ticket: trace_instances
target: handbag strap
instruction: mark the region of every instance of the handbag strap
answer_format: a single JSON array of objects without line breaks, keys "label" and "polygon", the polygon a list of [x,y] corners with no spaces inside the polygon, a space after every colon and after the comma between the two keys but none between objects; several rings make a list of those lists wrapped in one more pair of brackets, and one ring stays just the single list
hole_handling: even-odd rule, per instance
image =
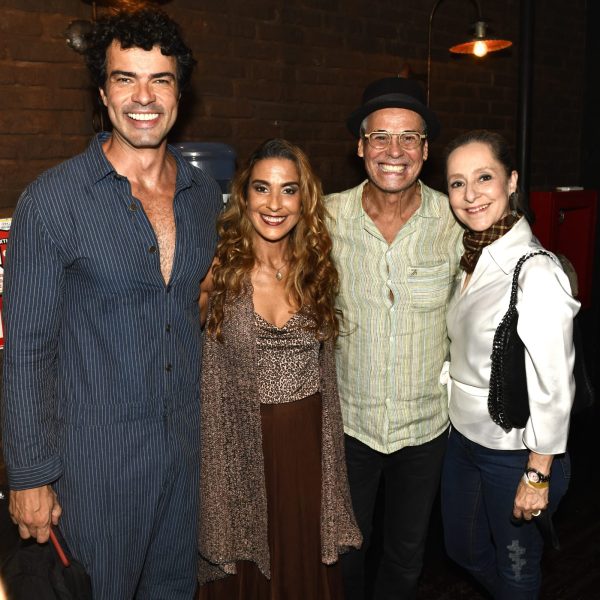
[{"label": "handbag strap", "polygon": [[518,281],[522,266],[528,260],[536,255],[543,254],[551,258],[550,254],[543,250],[526,253],[518,260],[514,270],[512,282],[509,306],[507,311],[502,318],[495,332],[492,345],[490,378],[488,400],[488,410],[492,420],[506,432],[510,431],[512,427],[505,414],[502,380],[503,366],[504,340],[506,332],[510,330],[512,324],[517,317],[516,307],[518,290]]},{"label": "handbag strap", "polygon": [[537,255],[545,255],[552,259],[552,255],[547,252],[543,250],[538,250],[540,251],[531,252],[520,257],[514,269],[511,291],[509,306],[509,311],[515,310],[517,299],[518,285],[518,281],[522,266],[529,259]]}]

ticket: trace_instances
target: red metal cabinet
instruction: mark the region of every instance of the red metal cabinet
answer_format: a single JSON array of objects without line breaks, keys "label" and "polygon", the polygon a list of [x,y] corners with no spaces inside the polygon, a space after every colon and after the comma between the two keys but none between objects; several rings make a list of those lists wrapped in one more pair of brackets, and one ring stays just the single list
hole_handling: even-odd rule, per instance
[{"label": "red metal cabinet", "polygon": [[564,191],[530,192],[530,206],[536,216],[532,231],[545,247],[553,252],[565,255],[573,265],[578,277],[578,296],[583,308],[591,307],[592,298],[592,286],[594,247],[597,213],[597,192],[592,190],[572,190]]},{"label": "red metal cabinet", "polygon": [[11,220],[10,218],[6,219],[0,219],[0,349],[4,348],[4,330],[2,320],[2,302],[3,286],[4,268],[6,248],[8,239]]}]

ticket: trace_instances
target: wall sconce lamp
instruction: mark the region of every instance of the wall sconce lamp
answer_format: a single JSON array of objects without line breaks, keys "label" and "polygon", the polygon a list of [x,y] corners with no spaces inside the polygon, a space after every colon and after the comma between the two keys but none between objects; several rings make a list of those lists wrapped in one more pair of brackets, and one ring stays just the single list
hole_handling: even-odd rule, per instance
[{"label": "wall sconce lamp", "polygon": [[[513,43],[508,40],[492,38],[488,37],[487,23],[482,16],[479,0],[471,0],[475,6],[477,11],[477,19],[473,26],[474,30],[474,34],[471,40],[460,44],[455,45],[449,48],[449,52],[460,54],[472,54],[478,57],[482,57],[486,55],[490,52],[495,52],[510,47]],[[429,106],[431,62],[431,53],[432,25],[433,19],[438,7],[443,0],[436,0],[429,15],[428,40],[427,75],[427,103]]]}]

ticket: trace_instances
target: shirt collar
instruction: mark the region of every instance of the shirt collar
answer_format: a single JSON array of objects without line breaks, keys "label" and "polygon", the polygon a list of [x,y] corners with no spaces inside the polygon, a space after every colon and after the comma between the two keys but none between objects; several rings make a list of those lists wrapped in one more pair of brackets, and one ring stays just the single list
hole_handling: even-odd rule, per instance
[{"label": "shirt collar", "polygon": [[[103,150],[102,146],[110,137],[110,132],[101,132],[92,139],[87,149],[86,153],[91,160],[88,162],[91,179],[94,184],[99,182],[109,175],[116,174],[116,170],[107,158]],[[177,176],[176,191],[191,187],[192,182],[200,183],[201,174],[200,170],[193,167],[188,163],[178,149],[168,144],[167,151],[174,157],[177,167]]]},{"label": "shirt collar", "polygon": [[505,274],[509,274],[514,268],[518,259],[526,252],[526,247],[531,243],[534,238],[530,227],[525,217],[521,217],[521,219],[504,235],[485,248],[483,252],[487,253],[491,258]]},{"label": "shirt collar", "polygon": [[91,181],[97,183],[112,173],[116,173],[113,165],[109,162],[104,153],[102,147],[103,143],[112,135],[108,132],[102,132],[94,136],[91,141],[86,152],[89,159],[88,163],[88,169]]},{"label": "shirt collar", "polygon": [[[421,192],[421,204],[415,213],[415,216],[426,218],[440,218],[441,214],[440,199],[435,196],[439,195],[445,198],[442,194],[439,194],[418,180]],[[343,213],[344,217],[348,219],[355,219],[364,217],[366,214],[362,206],[362,196],[364,187],[369,180],[364,180],[360,185],[350,190]]]}]

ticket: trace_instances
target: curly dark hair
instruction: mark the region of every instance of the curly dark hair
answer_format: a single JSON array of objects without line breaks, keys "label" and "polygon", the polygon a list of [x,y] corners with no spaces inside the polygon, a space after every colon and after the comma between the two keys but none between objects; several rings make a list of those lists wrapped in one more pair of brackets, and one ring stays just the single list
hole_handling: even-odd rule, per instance
[{"label": "curly dark hair", "polygon": [[115,39],[124,49],[137,47],[150,52],[154,46],[159,46],[163,55],[175,57],[177,62],[177,82],[180,93],[185,88],[190,79],[192,70],[196,62],[189,47],[184,43],[179,26],[165,12],[155,9],[143,9],[134,11],[123,10],[96,20],[91,31],[86,37],[85,60],[95,85],[100,88],[104,88],[107,79],[106,64],[107,49]]}]

